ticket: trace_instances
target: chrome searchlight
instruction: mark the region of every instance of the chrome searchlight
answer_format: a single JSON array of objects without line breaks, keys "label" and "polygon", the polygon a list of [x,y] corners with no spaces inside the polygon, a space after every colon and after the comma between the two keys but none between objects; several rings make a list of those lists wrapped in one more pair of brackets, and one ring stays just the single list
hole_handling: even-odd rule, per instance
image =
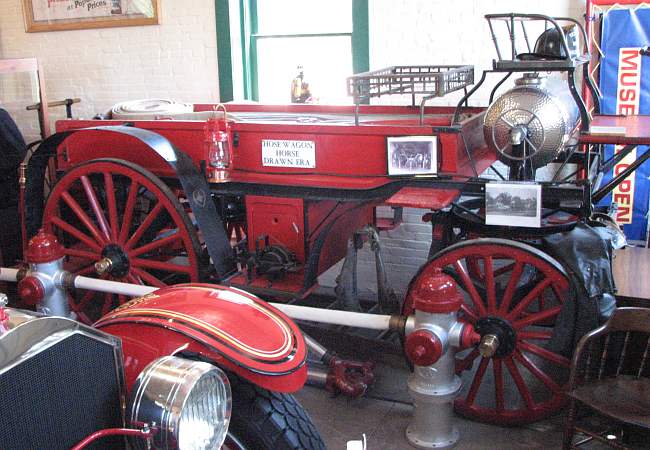
[{"label": "chrome searchlight", "polygon": [[[154,360],[141,372],[133,386],[127,412],[127,417],[133,426],[141,427],[145,424],[157,431],[152,439],[154,448],[189,450],[219,448],[223,443],[227,433],[231,412],[231,391],[228,379],[222,370],[208,363],[189,360],[173,356],[168,356]],[[140,440],[134,445],[141,446],[145,443]]]}]

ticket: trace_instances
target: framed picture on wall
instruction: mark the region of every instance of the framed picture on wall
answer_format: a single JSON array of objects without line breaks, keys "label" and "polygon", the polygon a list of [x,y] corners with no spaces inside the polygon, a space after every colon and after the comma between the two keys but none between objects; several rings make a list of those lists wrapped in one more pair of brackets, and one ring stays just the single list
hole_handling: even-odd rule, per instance
[{"label": "framed picture on wall", "polygon": [[26,32],[37,32],[95,28],[149,25],[160,24],[160,0],[22,0]]}]

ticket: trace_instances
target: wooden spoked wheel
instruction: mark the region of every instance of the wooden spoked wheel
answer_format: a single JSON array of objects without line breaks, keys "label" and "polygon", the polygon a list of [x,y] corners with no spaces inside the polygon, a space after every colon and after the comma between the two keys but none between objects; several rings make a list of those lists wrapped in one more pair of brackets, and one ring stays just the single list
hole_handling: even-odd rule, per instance
[{"label": "wooden spoked wheel", "polygon": [[[43,224],[46,230],[56,234],[65,247],[66,259],[65,268],[74,274],[110,280],[161,287],[171,284],[199,281],[199,265],[200,245],[189,217],[168,187],[152,173],[130,162],[116,159],[97,159],[76,166],[62,176],[51,191],[45,206]],[[71,308],[83,322],[91,323],[114,308],[128,300],[125,296],[78,290],[71,295]],[[95,267],[98,261],[103,261],[104,267]]]},{"label": "wooden spoked wheel", "polygon": [[[464,302],[459,313],[459,319],[471,323],[480,335],[493,334],[498,335],[500,344],[495,355],[490,358],[482,357],[477,347],[457,353],[456,373],[463,379],[463,389],[455,404],[456,411],[466,417],[480,421],[499,424],[514,425],[538,421],[554,413],[565,405],[563,386],[568,376],[570,360],[548,348],[555,321],[570,293],[570,283],[564,270],[558,262],[543,252],[527,244],[503,239],[483,238],[460,242],[437,253],[415,278],[432,276],[435,269],[441,269],[455,279],[464,298]],[[412,312],[412,305],[404,304],[406,314]]]}]

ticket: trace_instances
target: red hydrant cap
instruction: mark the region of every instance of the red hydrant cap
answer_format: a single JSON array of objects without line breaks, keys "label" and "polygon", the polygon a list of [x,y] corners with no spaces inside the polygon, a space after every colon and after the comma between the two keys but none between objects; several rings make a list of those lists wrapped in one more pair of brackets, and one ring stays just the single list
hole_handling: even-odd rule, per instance
[{"label": "red hydrant cap", "polygon": [[481,339],[481,335],[476,332],[473,325],[466,323],[463,327],[460,338],[460,348],[464,349],[472,347],[480,343]]},{"label": "red hydrant cap", "polygon": [[450,276],[444,273],[441,269],[436,267],[429,276],[420,276],[418,282],[413,291],[413,305],[416,310],[432,313],[450,313],[459,311],[463,301],[463,297],[459,292],[455,280]]},{"label": "red hydrant cap", "polygon": [[32,306],[37,304],[44,298],[44,287],[40,280],[32,276],[25,276],[18,284],[18,294],[25,304]]},{"label": "red hydrant cap", "polygon": [[55,261],[63,257],[64,255],[64,249],[59,243],[55,236],[47,232],[41,228],[37,234],[29,241],[25,254],[25,260],[29,263],[47,263]]},{"label": "red hydrant cap", "polygon": [[442,355],[443,351],[442,344],[439,338],[433,332],[426,330],[416,330],[408,335],[405,342],[405,351],[407,356],[412,363],[419,366],[428,366],[437,362]]}]

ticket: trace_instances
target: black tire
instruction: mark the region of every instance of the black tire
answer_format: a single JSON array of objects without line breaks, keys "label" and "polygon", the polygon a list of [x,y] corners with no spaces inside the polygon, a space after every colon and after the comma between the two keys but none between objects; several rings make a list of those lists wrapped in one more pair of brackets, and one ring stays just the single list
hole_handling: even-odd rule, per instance
[{"label": "black tire", "polygon": [[[326,447],[318,431],[307,413],[292,395],[274,392],[256,386],[229,372],[228,376],[231,383],[232,395],[232,414],[228,433],[247,449],[256,450],[293,450],[297,449],[314,450],[326,450]],[[238,444],[233,443],[232,447],[238,448]]]}]

